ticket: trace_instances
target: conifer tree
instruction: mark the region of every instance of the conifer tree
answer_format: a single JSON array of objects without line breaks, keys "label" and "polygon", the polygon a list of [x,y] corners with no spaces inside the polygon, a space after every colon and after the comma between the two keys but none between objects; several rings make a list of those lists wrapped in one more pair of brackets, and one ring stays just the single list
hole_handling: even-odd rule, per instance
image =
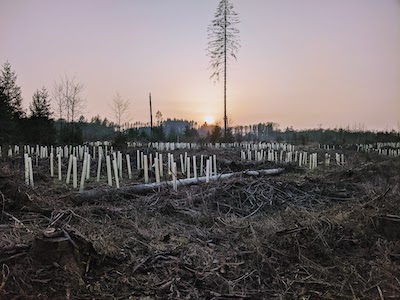
[{"label": "conifer tree", "polygon": [[14,142],[18,141],[19,136],[18,131],[21,120],[24,114],[21,104],[22,100],[21,93],[21,88],[16,85],[16,81],[17,77],[14,71],[12,71],[10,63],[6,62],[3,66],[3,68],[0,72],[0,144]]},{"label": "conifer tree", "polygon": [[11,137],[15,127],[15,123],[13,119],[12,110],[9,104],[8,99],[5,93],[4,92],[4,88],[0,86],[0,145],[11,142]]},{"label": "conifer tree", "polygon": [[235,27],[239,22],[238,14],[234,10],[233,4],[228,0],[220,0],[214,18],[208,28],[208,39],[209,39],[207,51],[210,58],[210,67],[213,72],[210,78],[219,81],[220,79],[220,75],[223,75],[224,93],[224,135],[227,136],[227,131],[228,121],[226,105],[227,93],[227,66],[230,59],[237,59],[236,55],[240,46],[239,39],[239,30]]},{"label": "conifer tree", "polygon": [[0,76],[0,86],[2,89],[5,96],[5,100],[10,108],[14,119],[19,119],[24,116],[24,112],[22,108],[22,103],[21,88],[16,84],[17,76],[11,68],[11,64],[7,61],[3,65]]},{"label": "conifer tree", "polygon": [[49,119],[52,113],[51,114],[50,108],[50,104],[48,98],[48,93],[45,87],[44,87],[40,90],[36,90],[32,98],[32,101],[29,108],[30,108],[30,112],[32,117],[39,117]]},{"label": "conifer tree", "polygon": [[51,117],[52,113],[50,110],[50,104],[48,98],[48,92],[44,86],[41,90],[37,89],[34,93],[32,97],[32,101],[29,106],[30,112],[30,118],[22,120],[23,127],[23,135],[26,142],[31,143],[38,143],[47,144],[54,143],[56,138],[56,131],[54,125],[53,119]]}]

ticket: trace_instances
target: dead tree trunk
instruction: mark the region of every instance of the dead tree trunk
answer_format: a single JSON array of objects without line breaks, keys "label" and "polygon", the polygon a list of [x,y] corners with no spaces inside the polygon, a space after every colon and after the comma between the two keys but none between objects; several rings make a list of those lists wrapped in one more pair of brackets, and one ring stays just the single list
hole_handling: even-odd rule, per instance
[{"label": "dead tree trunk", "polygon": [[[162,188],[173,188],[173,181],[166,181],[159,183],[151,183],[135,185],[126,186],[118,188],[99,189],[87,190],[72,195],[72,200],[77,203],[89,202],[93,202],[98,201],[102,199],[109,199],[113,196],[127,194],[144,194],[148,193],[155,192]],[[276,175],[281,173],[285,170],[282,168],[275,168],[277,169],[272,169],[252,171],[237,172],[218,175],[210,176],[209,179],[211,181],[222,180],[227,179],[233,176],[241,175],[242,174],[251,176],[266,175]],[[177,181],[177,186],[191,185],[206,182],[207,177],[200,177],[198,178],[182,179]]]}]

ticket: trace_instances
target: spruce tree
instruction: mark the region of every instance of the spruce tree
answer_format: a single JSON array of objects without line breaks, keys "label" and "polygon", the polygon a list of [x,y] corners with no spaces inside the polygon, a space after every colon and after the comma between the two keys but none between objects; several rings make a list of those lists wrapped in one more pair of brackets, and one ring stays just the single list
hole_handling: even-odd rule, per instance
[{"label": "spruce tree", "polygon": [[31,101],[30,108],[31,116],[34,117],[40,117],[49,119],[52,113],[50,111],[50,104],[48,100],[48,93],[45,87],[44,87],[40,90],[36,90],[32,98],[32,103]]},{"label": "spruce tree", "polygon": [[55,142],[56,136],[56,132],[53,120],[50,118],[52,114],[50,110],[50,104],[48,100],[48,93],[45,87],[40,90],[36,90],[32,97],[32,101],[30,105],[30,112],[31,116],[27,119],[23,119],[22,121],[24,127],[23,134],[25,141],[29,143],[35,143],[50,144]]},{"label": "spruce tree", "polygon": [[3,66],[3,68],[0,72],[0,144],[15,142],[18,142],[20,138],[18,131],[24,113],[21,105],[22,101],[21,92],[21,88],[15,84],[17,77],[14,71],[11,70],[11,66],[9,62],[6,62]]},{"label": "spruce tree", "polygon": [[226,105],[227,93],[227,66],[230,59],[237,59],[236,55],[240,46],[239,39],[239,31],[235,26],[240,22],[237,14],[233,8],[233,4],[228,1],[230,0],[220,0],[214,18],[208,28],[208,39],[209,39],[207,51],[210,58],[210,67],[213,71],[211,78],[219,81],[221,75],[223,75],[224,93],[224,134],[226,137],[228,133],[227,131],[228,121]]},{"label": "spruce tree", "polygon": [[4,88],[0,86],[0,145],[10,142],[15,128],[15,123],[13,119],[12,110],[9,104],[8,99],[5,93],[4,92]]},{"label": "spruce tree", "polygon": [[3,66],[0,76],[0,86],[3,90],[3,94],[5,95],[6,99],[5,99],[11,109],[12,113],[14,119],[19,119],[24,116],[24,112],[22,108],[22,103],[21,88],[16,85],[17,76],[11,68],[10,62],[6,61]]}]

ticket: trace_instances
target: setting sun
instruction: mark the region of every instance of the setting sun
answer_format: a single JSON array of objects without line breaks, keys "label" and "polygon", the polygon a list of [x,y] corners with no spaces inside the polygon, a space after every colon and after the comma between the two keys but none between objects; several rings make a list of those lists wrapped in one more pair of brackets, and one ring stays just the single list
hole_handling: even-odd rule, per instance
[{"label": "setting sun", "polygon": [[204,119],[207,124],[213,124],[214,122],[214,118],[210,116],[206,116]]}]

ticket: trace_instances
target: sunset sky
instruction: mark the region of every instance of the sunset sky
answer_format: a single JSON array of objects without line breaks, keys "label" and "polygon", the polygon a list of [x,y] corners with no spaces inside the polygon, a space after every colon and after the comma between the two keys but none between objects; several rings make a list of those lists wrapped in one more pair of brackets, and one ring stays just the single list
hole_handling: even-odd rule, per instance
[{"label": "sunset sky", "polygon": [[[206,55],[207,39],[207,28],[213,17],[219,0],[121,0],[117,1],[91,0],[56,1],[50,0],[0,0],[0,65],[8,60],[18,76],[17,84],[21,86],[24,100],[24,108],[28,107],[35,90],[44,86],[51,91],[54,82],[66,73],[85,85],[84,97],[88,100],[84,116],[90,119],[94,114],[113,119],[109,107],[116,92],[131,101],[131,121],[148,121],[148,93],[152,92],[153,112],[161,111],[164,118],[187,118],[202,123],[207,119],[223,120],[223,101],[222,84],[215,84],[210,80],[209,59]],[[241,21],[239,25],[241,44],[237,61],[228,67],[228,116],[236,126],[270,121],[279,123],[281,128],[292,126],[297,129],[323,127],[365,125],[366,129],[400,129],[400,0],[233,0]]]}]

